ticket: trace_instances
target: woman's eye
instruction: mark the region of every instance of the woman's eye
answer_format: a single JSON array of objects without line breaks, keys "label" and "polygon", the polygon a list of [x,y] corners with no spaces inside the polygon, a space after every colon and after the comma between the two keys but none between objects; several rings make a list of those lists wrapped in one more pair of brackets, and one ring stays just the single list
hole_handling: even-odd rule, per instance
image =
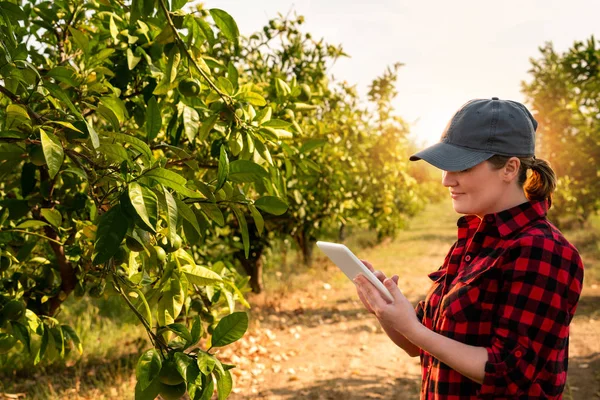
[{"label": "woman's eye", "polygon": [[460,173],[464,173],[468,172],[473,168],[468,168],[466,169],[458,172]]}]

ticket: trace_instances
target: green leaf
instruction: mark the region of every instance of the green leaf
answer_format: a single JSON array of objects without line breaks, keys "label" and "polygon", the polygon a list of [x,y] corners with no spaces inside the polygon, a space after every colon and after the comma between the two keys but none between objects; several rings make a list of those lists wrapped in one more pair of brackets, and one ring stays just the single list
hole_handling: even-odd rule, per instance
[{"label": "green leaf", "polygon": [[234,182],[240,183],[241,182],[258,182],[269,177],[267,171],[261,166],[251,161],[247,160],[235,160],[229,164],[229,179]]},{"label": "green leaf", "polygon": [[109,160],[113,162],[120,163],[126,160],[129,161],[129,156],[126,149],[122,145],[118,144],[102,143],[98,148],[99,153],[103,155]]},{"label": "green leaf", "polygon": [[127,57],[127,61],[129,70],[133,70],[138,64],[141,60],[142,56],[136,56],[131,49],[132,48],[128,48],[126,53]]},{"label": "green leaf", "polygon": [[188,279],[189,282],[200,286],[208,286],[213,285],[219,282],[224,281],[221,276],[215,272],[205,267],[199,266],[194,266],[190,265],[190,266],[183,269],[183,271]]},{"label": "green leaf", "polygon": [[273,215],[281,215],[285,213],[288,209],[288,205],[284,201],[277,197],[273,196],[263,196],[255,201],[254,205],[264,211]]},{"label": "green leaf", "polygon": [[147,18],[153,15],[155,8],[155,6],[156,0],[143,0],[143,13],[142,15],[146,18]]},{"label": "green leaf", "polygon": [[248,258],[249,256],[249,248],[250,244],[249,235],[247,224],[247,222],[243,213],[237,206],[232,204],[231,207],[239,223],[240,228],[242,236],[243,245],[245,253],[245,257]]},{"label": "green leaf", "polygon": [[23,222],[16,226],[17,230],[18,229],[37,228],[45,226],[49,226],[49,224],[43,221],[35,220],[28,220]]},{"label": "green leaf", "polygon": [[98,150],[99,144],[99,140],[98,135],[93,127],[92,123],[87,121],[85,121],[86,126],[88,130],[88,133],[92,142],[93,147]]},{"label": "green leaf", "polygon": [[213,8],[209,10],[210,13],[215,23],[220,30],[223,35],[229,40],[237,45],[238,43],[239,31],[236,23],[234,19],[226,12],[220,9]]},{"label": "green leaf", "polygon": [[255,147],[260,156],[271,165],[274,165],[269,149],[258,139],[254,141]]},{"label": "green leaf", "polygon": [[82,131],[69,122],[61,121],[50,121],[50,123],[60,125],[71,130],[84,134],[86,133]]},{"label": "green leaf", "polygon": [[61,325],[61,329],[63,330],[63,335],[67,337],[72,340],[75,347],[80,355],[83,353],[83,348],[80,339],[77,334],[73,328],[67,325]]},{"label": "green leaf", "polygon": [[129,118],[127,110],[122,100],[116,97],[110,96],[100,97],[101,104],[111,110],[116,116],[120,123],[122,123]]},{"label": "green leaf", "polygon": [[171,243],[176,242],[177,232],[177,227],[178,211],[177,204],[174,198],[170,192],[165,188],[163,188],[167,207],[167,212],[168,220],[167,218],[169,233],[169,239]]},{"label": "green leaf", "polygon": [[28,330],[26,326],[21,323],[17,321],[11,321],[12,333],[16,338],[24,344],[28,352],[31,352],[31,344],[30,335]]},{"label": "green leaf", "polygon": [[251,204],[248,205],[248,206],[256,226],[257,231],[259,235],[260,236],[261,236],[264,229],[264,220],[262,216],[255,206]]},{"label": "green leaf", "polygon": [[40,134],[43,151],[48,167],[48,171],[51,178],[53,179],[59,171],[64,159],[64,154],[62,146],[60,140],[54,135],[50,133],[46,133],[43,129],[40,129]]},{"label": "green leaf", "polygon": [[220,154],[218,168],[218,179],[215,191],[218,191],[224,184],[229,174],[229,162],[226,150],[225,151],[225,146],[220,146]]},{"label": "green leaf", "polygon": [[209,375],[213,371],[215,367],[217,362],[213,356],[209,354],[202,351],[199,351],[197,355],[197,365],[199,368],[201,373],[205,375]]},{"label": "green leaf", "polygon": [[[177,323],[173,323],[166,326],[167,328],[188,342],[188,343],[192,341],[192,336],[187,328],[184,324]],[[182,376],[186,376],[183,373]]]},{"label": "green leaf", "polygon": [[277,129],[285,129],[290,128],[291,124],[285,121],[277,119],[271,119],[262,124],[262,126]]},{"label": "green leaf", "polygon": [[119,31],[114,21],[114,14],[110,16],[109,27],[109,29],[111,36],[115,42],[117,45],[119,41],[118,37]]},{"label": "green leaf", "polygon": [[129,223],[127,217],[121,210],[121,206],[117,204],[100,216],[96,236],[94,247],[93,264],[96,265],[101,264],[109,260],[117,251],[127,231]]},{"label": "green leaf", "polygon": [[302,153],[307,153],[315,149],[323,146],[327,143],[327,139],[313,139],[306,142],[301,146],[300,151]]},{"label": "green leaf", "polygon": [[136,376],[139,384],[142,391],[149,387],[153,380],[158,377],[162,364],[161,357],[156,349],[151,349],[142,354],[142,355],[139,359],[136,368]]},{"label": "green leaf", "polygon": [[7,1],[2,1],[0,4],[0,8],[10,17],[11,21],[24,20],[28,17],[24,12],[18,5],[11,3]]},{"label": "green leaf", "polygon": [[162,119],[160,110],[155,96],[152,96],[149,101],[146,112],[146,129],[147,139],[150,143],[156,137],[160,130],[162,125]]},{"label": "green leaf", "polygon": [[176,278],[171,278],[163,290],[162,296],[158,304],[158,321],[161,326],[165,326],[169,324],[172,324],[179,315],[182,309],[185,299],[185,292],[180,279]]},{"label": "green leaf", "polygon": [[44,355],[47,347],[49,336],[48,328],[45,327],[45,325],[41,325],[43,326],[43,332],[41,340],[40,346],[36,354],[34,361],[34,365],[36,365],[40,362]]},{"label": "green leaf", "polygon": [[68,26],[69,31],[78,47],[85,53],[87,54],[89,51],[89,41],[85,34],[75,28],[71,26]]},{"label": "green leaf", "polygon": [[200,125],[200,120],[198,112],[194,108],[187,106],[183,106],[183,114],[184,132],[190,143],[193,143],[195,137],[198,132]]},{"label": "green leaf", "polygon": [[203,212],[212,220],[220,226],[224,226],[224,217],[221,210],[216,204],[210,203],[200,203],[200,206]]},{"label": "green leaf", "polygon": [[81,119],[83,119],[83,117],[77,108],[73,104],[69,96],[65,93],[61,87],[55,84],[48,81],[43,81],[43,85],[50,93],[54,97],[65,103],[71,112],[76,116]]},{"label": "green leaf", "polygon": [[227,398],[232,391],[233,383],[231,373],[227,370],[228,371],[219,372],[215,374],[217,379],[217,386],[218,400],[223,400]]},{"label": "green leaf", "polygon": [[140,152],[146,161],[149,162],[152,160],[152,152],[148,145],[141,140],[135,137],[129,135],[110,132],[106,134],[111,138],[115,139],[118,142],[122,142],[130,144],[133,148]]},{"label": "green leaf", "polygon": [[[194,383],[198,377],[199,373],[195,360],[191,357],[184,353],[178,351],[173,355],[174,360],[177,370],[181,376],[185,379],[188,384]],[[193,399],[193,398],[190,394],[190,398]]]},{"label": "green leaf", "polygon": [[181,214],[183,218],[189,222],[196,231],[200,234],[200,228],[197,219],[195,215],[188,205],[179,199],[175,198],[175,200],[179,214]]},{"label": "green leaf", "polygon": [[50,327],[50,332],[52,335],[52,339],[54,343],[55,347],[59,353],[60,357],[64,357],[65,353],[64,338],[63,330],[56,327],[52,327],[51,329]]},{"label": "green leaf", "polygon": [[199,315],[196,315],[193,322],[192,326],[191,335],[191,339],[188,346],[192,346],[196,344],[200,339],[202,332],[202,326],[201,321]]},{"label": "green leaf", "polygon": [[152,178],[156,180],[160,183],[176,191],[177,193],[187,197],[194,198],[203,198],[202,194],[194,191],[186,187],[185,186],[187,182],[185,178],[174,172],[163,168],[157,168],[146,171],[143,176]]},{"label": "green leaf", "polygon": [[248,327],[248,315],[244,312],[236,312],[221,319],[214,330],[211,341],[211,347],[221,347],[239,340],[245,333]]},{"label": "green leaf", "polygon": [[208,136],[210,132],[213,128],[215,125],[218,118],[218,115],[213,115],[203,121],[199,129],[199,140],[204,141]]},{"label": "green leaf", "polygon": [[62,224],[62,216],[60,212],[54,209],[46,208],[42,208],[40,211],[43,217],[52,225],[57,228],[61,226]]},{"label": "green leaf", "polygon": [[130,201],[136,212],[145,225],[144,228],[154,233],[156,232],[156,224],[158,219],[157,215],[158,211],[158,200],[155,193],[150,190],[141,186],[141,185],[135,182],[129,184],[128,192]]},{"label": "green leaf", "polygon": [[239,100],[247,102],[252,105],[259,106],[264,106],[267,104],[265,98],[261,95],[257,93],[253,92],[241,92],[236,96]]},{"label": "green leaf", "polygon": [[19,128],[23,123],[29,124],[31,121],[26,109],[24,106],[17,104],[9,104],[6,108],[6,118],[5,122],[4,129],[8,130],[15,129]]},{"label": "green leaf", "polygon": [[[153,326],[153,322],[152,313],[149,304],[143,292],[140,289],[134,288],[132,289],[138,296],[138,300],[135,306],[136,310],[145,318],[149,326]],[[137,273],[137,268],[136,271]]]},{"label": "green leaf", "polygon": [[51,77],[58,81],[66,84],[73,87],[79,87],[82,80],[77,75],[76,71],[71,68],[61,66],[57,66],[48,71],[47,76]]}]

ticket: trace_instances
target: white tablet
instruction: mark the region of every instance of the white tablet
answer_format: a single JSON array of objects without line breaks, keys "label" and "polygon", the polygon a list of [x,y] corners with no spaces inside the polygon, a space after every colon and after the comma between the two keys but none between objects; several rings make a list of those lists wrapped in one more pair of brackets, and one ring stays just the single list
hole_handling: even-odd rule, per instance
[{"label": "white tablet", "polygon": [[350,280],[353,280],[357,275],[362,274],[380,291],[382,295],[390,301],[393,301],[393,297],[388,290],[378,278],[343,244],[319,241],[316,242],[317,246],[339,267]]}]

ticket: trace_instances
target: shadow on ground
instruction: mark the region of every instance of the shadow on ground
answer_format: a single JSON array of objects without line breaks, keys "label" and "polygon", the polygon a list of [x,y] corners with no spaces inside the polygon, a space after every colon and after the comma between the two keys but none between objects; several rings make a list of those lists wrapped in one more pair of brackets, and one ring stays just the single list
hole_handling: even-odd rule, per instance
[{"label": "shadow on ground", "polygon": [[313,384],[297,389],[290,388],[289,385],[284,385],[265,392],[249,396],[243,396],[239,399],[268,399],[272,398],[283,399],[326,400],[342,399],[347,400],[370,399],[409,400],[418,399],[420,383],[419,379],[399,378],[385,378],[370,376],[358,376],[321,380],[316,380]]}]

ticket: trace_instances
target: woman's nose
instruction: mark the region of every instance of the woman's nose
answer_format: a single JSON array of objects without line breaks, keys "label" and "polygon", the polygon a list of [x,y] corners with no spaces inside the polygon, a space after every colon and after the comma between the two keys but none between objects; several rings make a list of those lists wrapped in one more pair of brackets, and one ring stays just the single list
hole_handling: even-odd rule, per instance
[{"label": "woman's nose", "polygon": [[449,187],[456,186],[457,182],[453,173],[448,171],[443,171],[442,176],[442,183],[445,187]]}]

